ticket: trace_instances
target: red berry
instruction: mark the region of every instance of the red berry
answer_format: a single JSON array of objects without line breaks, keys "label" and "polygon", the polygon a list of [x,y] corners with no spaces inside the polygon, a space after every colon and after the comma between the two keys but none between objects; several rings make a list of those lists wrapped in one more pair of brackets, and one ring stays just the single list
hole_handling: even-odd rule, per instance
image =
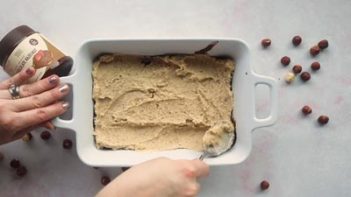
[{"label": "red berry", "polygon": [[307,115],[311,113],[312,113],[312,108],[306,105],[306,107],[305,105],[302,109],[303,114]]},{"label": "red berry", "polygon": [[310,80],[311,76],[310,73],[306,72],[302,72],[300,76],[301,79],[306,82],[306,81]]},{"label": "red berry", "polygon": [[325,40],[321,40],[318,44],[318,47],[323,50],[323,49],[327,48],[329,44],[328,45],[328,41],[324,39]]},{"label": "red berry", "polygon": [[261,189],[263,190],[267,190],[268,189],[270,185],[268,181],[265,180],[261,182],[260,185]]},{"label": "red berry", "polygon": [[287,56],[285,56],[281,58],[281,63],[286,66],[289,65],[290,61],[290,58]]},{"label": "red berry", "polygon": [[294,65],[292,70],[294,70],[292,71],[296,74],[299,74],[302,70],[302,66],[300,65]]},{"label": "red berry", "polygon": [[111,180],[110,179],[108,176],[102,176],[101,179],[101,184],[105,186],[106,185],[109,183],[110,183]]},{"label": "red berry", "polygon": [[311,65],[311,69],[315,71],[319,70],[320,68],[320,63],[318,62],[313,62]]},{"label": "red berry", "polygon": [[266,48],[271,45],[271,40],[268,38],[264,38],[266,39],[262,39],[261,44],[264,48]]},{"label": "red berry", "polygon": [[311,48],[310,49],[310,54],[313,56],[315,56],[319,54],[320,50],[320,48],[316,45]]},{"label": "red berry", "polygon": [[299,36],[297,35],[293,37],[292,42],[294,46],[297,46],[301,44],[302,40],[303,39]]},{"label": "red berry", "polygon": [[63,148],[66,149],[71,149],[73,144],[71,140],[69,139],[64,139],[63,144]]},{"label": "red berry", "polygon": [[324,125],[328,123],[329,121],[329,117],[325,115],[321,115],[320,117],[319,115],[318,122],[322,125]]},{"label": "red berry", "polygon": [[10,162],[10,166],[15,169],[19,168],[21,165],[20,161],[16,159],[12,159]]},{"label": "red berry", "polygon": [[20,166],[18,169],[17,167],[16,174],[18,177],[22,177],[26,175],[27,174],[27,170],[25,166]]},{"label": "red berry", "polygon": [[50,139],[51,137],[51,133],[48,131],[43,131],[40,136],[41,136],[42,139],[45,140],[45,141]]}]

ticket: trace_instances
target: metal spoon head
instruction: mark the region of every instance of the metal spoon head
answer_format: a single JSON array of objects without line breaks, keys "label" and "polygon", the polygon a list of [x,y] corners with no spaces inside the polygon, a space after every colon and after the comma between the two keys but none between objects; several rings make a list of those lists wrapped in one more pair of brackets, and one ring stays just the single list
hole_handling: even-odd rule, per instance
[{"label": "metal spoon head", "polygon": [[235,137],[234,128],[233,124],[230,122],[222,121],[216,124],[207,131],[206,132],[203,138],[203,146],[204,154],[199,158],[202,159],[207,156],[210,157],[216,157],[226,152],[232,148],[234,144]]}]

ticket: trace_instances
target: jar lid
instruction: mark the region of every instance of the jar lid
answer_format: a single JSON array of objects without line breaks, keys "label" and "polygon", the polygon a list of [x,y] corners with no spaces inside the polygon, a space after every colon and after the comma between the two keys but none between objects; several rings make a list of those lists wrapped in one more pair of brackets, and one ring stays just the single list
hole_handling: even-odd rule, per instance
[{"label": "jar lid", "polygon": [[25,25],[22,25],[15,28],[5,35],[1,41],[0,42],[0,64],[1,66],[5,66],[4,64],[8,57],[20,42],[25,38],[34,33],[36,33],[34,30],[29,27]]}]

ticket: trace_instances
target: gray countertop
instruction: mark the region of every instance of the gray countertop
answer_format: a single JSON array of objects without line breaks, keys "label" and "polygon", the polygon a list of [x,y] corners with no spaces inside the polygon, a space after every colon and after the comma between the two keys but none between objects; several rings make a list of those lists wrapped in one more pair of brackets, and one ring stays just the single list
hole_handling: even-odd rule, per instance
[{"label": "gray countertop", "polygon": [[[253,148],[248,159],[239,165],[223,167],[212,167],[209,179],[202,180],[202,190],[199,196],[213,197],[250,196],[351,196],[350,186],[351,182],[351,143],[351,26],[349,20],[351,16],[351,0],[313,0],[309,1],[297,0],[179,0],[175,1],[159,0],[127,0],[46,1],[34,0],[14,1],[2,1],[0,8],[0,35],[2,36],[17,25],[26,24],[41,32],[67,53],[74,55],[84,40],[95,38],[122,38],[217,37],[240,38],[246,41],[250,47],[252,67],[257,73],[274,77],[278,80],[279,92],[279,114],[277,123],[273,126],[255,130],[252,135]],[[101,188],[100,177],[104,174],[114,177],[122,171],[118,168],[101,168],[97,170],[82,163],[77,156],[75,148],[69,151],[62,149],[62,141],[65,137],[74,139],[74,133],[60,130],[53,132],[53,137],[48,143],[44,143],[39,136],[40,129],[34,133],[34,140],[28,144],[20,141],[0,146],[0,151],[4,153],[6,158],[0,164],[0,196],[92,196]],[[314,60],[320,61],[322,69],[312,75],[312,80],[303,84],[299,79],[289,86],[284,83],[283,77],[293,66],[282,67],[279,62],[283,55],[291,56],[293,64],[302,64],[304,70],[309,70],[310,63]],[[259,88],[257,96],[257,114],[263,116],[269,112],[269,99],[265,88]],[[8,164],[11,158],[19,158],[27,167],[29,171],[26,177],[17,179]],[[308,53],[308,48],[326,37],[331,45],[316,58],[311,58]],[[321,113],[330,116],[330,123],[322,127],[315,122]],[[307,103],[313,108],[313,113],[307,117],[303,117],[300,112],[301,107]],[[264,51],[260,45],[260,40],[264,37],[272,38],[272,46]],[[298,33],[303,39],[302,45],[296,48],[291,45],[291,38]],[[259,191],[259,183],[265,178],[272,184],[268,191]]]}]

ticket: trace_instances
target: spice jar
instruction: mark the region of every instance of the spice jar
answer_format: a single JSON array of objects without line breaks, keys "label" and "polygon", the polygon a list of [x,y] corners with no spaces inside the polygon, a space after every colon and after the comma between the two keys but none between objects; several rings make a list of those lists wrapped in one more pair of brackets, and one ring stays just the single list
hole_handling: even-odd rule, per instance
[{"label": "spice jar", "polygon": [[56,74],[59,76],[67,76],[71,70],[73,63],[73,59],[65,54],[56,47],[45,37],[31,28],[25,25],[22,25],[12,30],[7,34],[3,38],[0,42],[0,63],[4,70],[11,76],[12,76],[24,69],[29,67],[33,67],[36,69],[36,73],[28,82],[30,83],[41,79],[52,74]]}]

